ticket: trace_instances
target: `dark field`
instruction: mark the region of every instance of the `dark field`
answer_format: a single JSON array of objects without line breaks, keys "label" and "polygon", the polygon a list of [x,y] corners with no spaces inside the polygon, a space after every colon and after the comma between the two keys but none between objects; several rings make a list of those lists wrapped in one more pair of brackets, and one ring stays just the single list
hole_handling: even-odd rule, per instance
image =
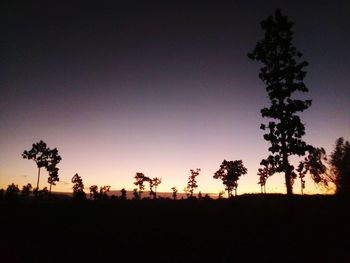
[{"label": "dark field", "polygon": [[84,202],[79,203],[68,200],[39,202],[19,201],[14,202],[0,201],[1,211],[0,218],[1,228],[1,262],[81,262],[85,261],[104,262],[249,262],[268,262],[272,261],[287,262],[350,262],[350,204],[349,199],[330,196],[296,196],[292,198],[279,195],[245,195],[232,200],[181,200],[177,201],[163,200]]}]

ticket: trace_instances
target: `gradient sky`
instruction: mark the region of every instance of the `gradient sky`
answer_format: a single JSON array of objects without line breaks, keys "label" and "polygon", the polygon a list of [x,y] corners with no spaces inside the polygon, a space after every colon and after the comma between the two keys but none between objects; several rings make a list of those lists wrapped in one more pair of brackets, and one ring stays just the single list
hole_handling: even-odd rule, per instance
[{"label": "gradient sky", "polygon": [[[93,184],[111,185],[116,191],[124,187],[132,190],[135,172],[141,172],[150,177],[161,177],[163,181],[158,191],[170,191],[173,185],[181,191],[186,185],[190,169],[201,168],[197,191],[217,193],[224,189],[221,181],[211,178],[224,158],[231,160],[242,159],[249,172],[239,180],[238,194],[260,192],[257,174],[260,160],[268,155],[267,144],[259,127],[261,122],[260,109],[269,104],[263,83],[258,79],[259,63],[248,60],[247,55],[264,35],[259,23],[279,7],[294,22],[295,46],[304,54],[303,58],[310,63],[305,81],[310,91],[303,98],[312,98],[313,104],[301,117],[306,126],[306,141],[316,146],[322,146],[330,153],[338,136],[350,140],[350,1],[307,1],[302,4],[296,1],[218,1],[204,2],[176,1],[168,2],[142,1],[122,4],[98,1],[9,1],[1,7],[2,27],[2,45],[0,73],[0,188],[14,182],[20,185],[28,183],[36,184],[37,169],[34,162],[22,159],[21,153],[35,142],[43,140],[52,148],[57,147],[63,159],[60,165],[60,180],[54,191],[71,191],[70,179],[76,173],[83,177],[86,188]],[[285,192],[283,177],[275,174],[267,183],[267,192]],[[308,193],[322,192],[308,180],[306,187]],[[44,172],[40,186],[47,186],[47,176]],[[299,181],[295,183],[295,193],[300,193]]]}]

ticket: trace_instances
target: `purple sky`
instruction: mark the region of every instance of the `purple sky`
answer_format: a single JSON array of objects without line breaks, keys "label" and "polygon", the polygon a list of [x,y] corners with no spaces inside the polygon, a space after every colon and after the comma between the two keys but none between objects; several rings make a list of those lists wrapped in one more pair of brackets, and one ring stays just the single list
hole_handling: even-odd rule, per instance
[{"label": "purple sky", "polygon": [[[0,70],[0,188],[14,182],[21,185],[29,182],[35,185],[37,172],[34,162],[22,159],[20,154],[42,138],[52,148],[57,147],[63,159],[59,166],[61,182],[54,188],[59,191],[71,191],[70,179],[76,172],[81,175],[86,185],[111,185],[113,189],[134,188],[133,177],[136,172],[143,172],[150,177],[163,177],[159,191],[170,191],[172,186],[177,186],[180,191],[185,187],[190,169],[201,168],[198,192],[218,192],[224,189],[221,182],[211,178],[224,158],[231,160],[242,159],[249,173],[239,181],[238,193],[260,191],[256,175],[260,160],[268,155],[267,145],[259,128],[261,122],[260,109],[268,104],[264,86],[258,77],[259,64],[249,60],[246,55],[263,36],[259,23],[278,7],[295,22],[295,44],[310,64],[305,81],[310,91],[305,97],[314,100],[311,108],[301,115],[306,127],[306,142],[324,147],[328,153],[333,149],[334,141],[342,136],[350,140],[350,15],[349,1],[310,1],[302,4],[296,1],[228,1],[194,4],[185,1],[181,4],[152,2],[128,4],[116,4],[87,1],[32,1],[8,1],[2,11],[4,29]],[[276,175],[268,181],[267,191],[284,191],[283,176]],[[307,182],[307,191],[314,192],[313,182]],[[41,181],[41,186],[47,185],[46,174]],[[301,191],[297,182],[295,192]]]}]

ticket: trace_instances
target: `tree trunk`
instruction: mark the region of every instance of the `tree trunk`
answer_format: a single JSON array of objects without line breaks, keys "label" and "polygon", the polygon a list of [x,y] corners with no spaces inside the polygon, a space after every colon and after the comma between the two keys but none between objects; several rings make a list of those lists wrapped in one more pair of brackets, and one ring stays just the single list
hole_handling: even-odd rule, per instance
[{"label": "tree trunk", "polygon": [[38,169],[38,175],[37,184],[37,188],[39,191],[39,187],[40,173],[40,166]]},{"label": "tree trunk", "polygon": [[293,195],[293,192],[291,180],[291,176],[289,171],[285,171],[285,180],[287,191],[287,195]]}]

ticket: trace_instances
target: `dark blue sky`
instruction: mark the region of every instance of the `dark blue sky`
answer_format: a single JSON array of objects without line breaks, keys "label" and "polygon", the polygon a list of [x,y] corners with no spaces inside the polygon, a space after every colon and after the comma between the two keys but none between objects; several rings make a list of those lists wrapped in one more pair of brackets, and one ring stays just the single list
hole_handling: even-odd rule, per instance
[{"label": "dark blue sky", "polygon": [[[246,55],[263,36],[259,23],[278,7],[295,22],[295,44],[310,64],[307,70],[306,83],[311,91],[304,96],[313,100],[313,106],[301,116],[306,125],[306,140],[330,151],[336,138],[341,136],[350,139],[350,87],[350,5],[348,1],[243,1],[200,1],[196,2],[186,1],[134,1],[126,3],[115,3],[109,1],[25,1],[6,1],[2,9],[2,42],[0,90],[0,146],[7,151],[0,154],[0,186],[14,181],[35,180],[35,165],[20,159],[20,153],[34,142],[43,138],[51,147],[58,147],[62,155],[61,179],[68,182],[76,171],[90,184],[112,184],[112,188],[132,188],[132,176],[139,170],[151,177],[163,177],[163,191],[176,184],[180,189],[185,183],[190,168],[201,167],[203,172],[201,189],[214,192],[223,187],[219,182],[213,182],[212,175],[223,159],[242,159],[248,169],[248,174],[241,184],[245,192],[258,190],[256,171],[262,158],[268,154],[259,126],[262,121],[259,110],[268,103],[264,87],[258,78],[259,64],[250,61]],[[270,189],[277,191],[284,182],[276,180]]]}]

